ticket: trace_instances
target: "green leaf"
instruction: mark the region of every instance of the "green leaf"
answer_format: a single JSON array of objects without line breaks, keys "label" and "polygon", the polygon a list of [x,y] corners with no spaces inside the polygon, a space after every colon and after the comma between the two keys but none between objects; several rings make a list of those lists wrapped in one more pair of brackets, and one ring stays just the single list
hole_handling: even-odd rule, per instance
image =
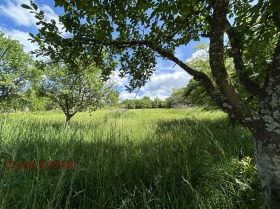
[{"label": "green leaf", "polygon": [[33,38],[35,38],[35,35],[31,33],[28,34]]},{"label": "green leaf", "polygon": [[33,9],[29,6],[25,4],[21,4],[21,7],[27,9],[31,10]]},{"label": "green leaf", "polygon": [[37,11],[38,10],[38,6],[33,2],[31,2],[32,7]]}]

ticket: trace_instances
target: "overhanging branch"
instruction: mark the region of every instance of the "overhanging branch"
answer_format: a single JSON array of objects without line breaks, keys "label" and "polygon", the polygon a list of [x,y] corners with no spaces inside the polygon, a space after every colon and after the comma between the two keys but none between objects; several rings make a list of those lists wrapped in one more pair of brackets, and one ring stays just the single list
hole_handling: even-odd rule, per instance
[{"label": "overhanging branch", "polygon": [[191,68],[179,59],[172,54],[172,53],[167,51],[159,46],[150,41],[143,40],[121,41],[117,41],[113,40],[109,41],[99,41],[95,39],[89,39],[89,37],[83,37],[89,42],[91,42],[87,44],[99,44],[103,46],[114,46],[118,48],[126,48],[134,46],[146,46],[152,49],[158,53],[159,55],[172,61],[178,65],[189,74],[193,76],[195,80],[199,81],[205,88],[207,92],[211,97],[217,104],[220,107],[226,111],[229,109],[225,109],[223,104],[226,102],[226,99],[221,96],[220,94],[215,88],[212,82],[208,76],[204,73],[203,72],[199,72]]}]

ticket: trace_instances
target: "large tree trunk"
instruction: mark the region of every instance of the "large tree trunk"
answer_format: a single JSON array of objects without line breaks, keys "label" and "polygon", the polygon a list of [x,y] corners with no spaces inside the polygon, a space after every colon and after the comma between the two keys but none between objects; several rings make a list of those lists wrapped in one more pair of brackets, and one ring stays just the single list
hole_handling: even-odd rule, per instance
[{"label": "large tree trunk", "polygon": [[279,75],[280,67],[280,37],[279,35],[277,45],[275,49],[274,57],[267,75],[267,81],[264,86],[266,87],[264,95],[265,95],[260,103],[260,115],[263,120],[265,125],[263,129],[259,130],[262,134],[261,137],[256,137],[255,144],[256,163],[258,168],[259,175],[266,199],[268,200],[270,208],[273,209],[280,209],[280,111],[280,73]]},{"label": "large tree trunk", "polygon": [[[280,146],[279,142],[280,136],[277,138],[270,138],[272,136],[262,135],[263,136],[255,139],[255,156],[257,168],[259,175],[264,194],[267,202],[271,209],[280,209]],[[265,132],[265,130],[260,130],[260,132]]]},{"label": "large tree trunk", "polygon": [[[255,155],[259,176],[266,200],[271,209],[280,209],[280,111],[279,113],[280,104],[279,100],[280,96],[280,37],[278,37],[278,42],[274,51],[272,62],[267,66],[266,77],[263,85],[259,85],[246,74],[246,68],[244,63],[241,44],[242,44],[235,34],[235,30],[227,19],[228,10],[230,1],[225,0],[212,1],[213,11],[213,16],[209,18],[210,30],[210,43],[209,52],[211,71],[221,95],[227,100],[222,106],[223,110],[229,113],[237,119],[241,124],[250,129],[255,138]],[[256,111],[250,108],[245,99],[236,89],[235,85],[233,85],[225,65],[225,61],[226,57],[224,52],[225,48],[224,43],[224,33],[227,32],[233,53],[232,54],[237,75],[239,79],[239,83],[243,85],[250,94],[258,99],[260,111]],[[276,14],[280,16],[280,12]]]}]

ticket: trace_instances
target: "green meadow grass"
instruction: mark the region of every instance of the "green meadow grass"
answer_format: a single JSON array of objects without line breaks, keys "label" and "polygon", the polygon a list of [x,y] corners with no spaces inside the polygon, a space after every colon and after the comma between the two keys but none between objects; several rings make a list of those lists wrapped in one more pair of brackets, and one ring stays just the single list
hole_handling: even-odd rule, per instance
[{"label": "green meadow grass", "polygon": [[[119,110],[104,110],[91,113],[80,113],[74,116],[69,127],[65,128],[63,113],[57,112],[0,114],[0,209],[21,208],[33,209],[44,208],[50,209],[57,208],[86,209],[90,208],[149,209],[159,209],[168,208],[179,209],[193,208],[218,209],[249,208],[256,209],[265,207],[255,166],[252,157],[253,152],[251,136],[248,131],[240,126],[234,128],[230,126],[226,115],[219,111],[207,112],[200,109],[151,109],[147,110],[130,110],[126,112]],[[54,168],[50,170],[38,168],[34,169],[7,167],[8,160],[18,162],[28,162],[35,161],[38,166],[40,162],[53,161],[77,161],[77,169],[70,169]]]}]

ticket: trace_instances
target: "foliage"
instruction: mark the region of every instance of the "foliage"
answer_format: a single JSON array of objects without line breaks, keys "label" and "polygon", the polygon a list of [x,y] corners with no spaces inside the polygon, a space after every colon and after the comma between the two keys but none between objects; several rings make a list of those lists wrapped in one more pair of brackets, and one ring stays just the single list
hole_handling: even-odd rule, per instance
[{"label": "foliage", "polygon": [[135,106],[135,101],[131,99],[130,100],[128,99],[124,100],[120,103],[123,105],[128,109],[135,109],[136,105]]},{"label": "foliage", "polygon": [[185,93],[185,89],[183,88],[179,88],[177,89],[173,89],[172,93],[170,97],[166,99],[166,103],[167,107],[171,108],[174,107],[179,107],[190,106],[192,105],[190,101],[186,98]]},{"label": "foliage", "polygon": [[[192,78],[185,89],[184,95],[186,100],[195,105],[203,107],[207,109],[217,109],[219,108],[207,93],[207,91],[203,85],[200,82],[196,81]],[[195,54],[199,52],[195,57],[190,58],[187,62],[189,66],[198,71],[203,72],[208,75],[212,82],[214,79],[211,73],[209,58],[209,45],[203,43],[195,46],[197,52],[193,53]],[[248,92],[244,86],[240,85],[238,81],[238,78],[235,73],[233,60],[230,56],[226,56],[225,66],[229,74],[229,78],[232,84],[236,87],[236,91],[240,94],[248,106],[255,110],[259,108],[255,97],[254,97]],[[249,66],[253,66],[249,63],[253,61],[249,59],[245,58],[246,64]],[[271,48],[271,44],[270,46],[263,46],[262,52],[269,50],[266,48]],[[245,51],[246,55],[248,53]]]},{"label": "foliage", "polygon": [[22,102],[22,107],[27,109],[32,112],[41,111],[47,110],[47,106],[49,102],[49,98],[47,97],[41,97],[38,93],[35,88],[33,88],[29,90],[23,95]]},{"label": "foliage", "polygon": [[[109,75],[114,68],[109,66],[116,64],[112,60],[118,57],[120,66],[120,77],[128,76],[130,80],[128,88],[130,90],[143,86],[153,73],[157,56],[174,61],[180,67],[193,76],[194,80],[199,81],[216,105],[234,117],[245,126],[252,126],[259,130],[254,123],[243,122],[254,114],[261,102],[259,94],[264,91],[269,81],[262,75],[269,75],[268,67],[273,56],[273,51],[276,45],[278,25],[276,11],[271,9],[272,1],[259,2],[254,6],[251,0],[241,1],[213,1],[203,0],[186,2],[180,1],[149,1],[144,3],[128,1],[123,3],[102,1],[80,2],[61,0],[56,0],[55,5],[64,8],[65,14],[60,16],[59,20],[65,26],[65,31],[69,33],[67,37],[63,37],[54,20],[47,22],[43,12],[38,10],[37,6],[32,0],[30,5],[22,5],[27,9],[38,19],[37,24],[42,26],[37,35],[31,34],[31,41],[40,44],[40,49],[33,52],[39,56],[49,56],[54,60],[66,59],[70,62],[75,57],[86,51],[88,55],[81,57],[84,61],[89,60],[93,61],[102,68],[102,75]],[[193,40],[199,40],[202,36],[210,39],[209,51],[210,55],[209,72],[200,71],[194,64],[186,64],[173,55],[176,47],[187,44]],[[255,58],[253,49],[260,40],[261,56]],[[230,70],[226,68],[228,56],[232,56],[233,63]],[[222,36],[225,32],[229,39],[225,42]],[[228,17],[233,18],[234,22],[232,24],[228,21]],[[198,93],[204,91],[198,84]],[[104,53],[108,61],[105,66]],[[196,84],[191,82],[193,91]],[[218,39],[218,32],[222,38]],[[247,104],[248,100],[254,104]]]},{"label": "foliage", "polygon": [[[84,60],[90,59],[96,63],[101,60],[100,66],[104,66],[103,53],[107,54],[110,61],[118,56],[120,63],[120,75],[131,77],[129,90],[143,86],[152,74],[156,64],[157,56],[173,61],[203,85],[207,93],[220,108],[243,125],[250,129],[255,138],[257,161],[265,196],[271,208],[280,208],[280,190],[274,188],[280,188],[279,163],[273,163],[279,159],[280,121],[279,113],[280,103],[280,77],[279,73],[280,63],[280,8],[278,0],[259,0],[255,5],[253,0],[237,1],[220,0],[156,1],[151,0],[147,1],[78,1],[56,0],[54,5],[63,7],[65,12],[59,19],[70,36],[63,37],[56,25],[55,21],[47,22],[44,15],[31,0],[31,6],[22,5],[33,13],[41,27],[37,35],[32,35],[32,41],[40,44],[40,49],[35,52],[38,56],[47,55],[54,59],[59,60],[62,56],[70,60],[87,51]],[[191,41],[197,41],[203,36],[209,38],[209,60],[212,78],[205,73],[191,67],[176,56],[175,49],[180,46],[185,46]],[[230,72],[225,65],[228,53],[232,56],[234,72]],[[256,52],[253,47],[260,43],[262,57],[255,56]],[[248,93],[253,98],[256,105],[252,106],[246,102]],[[106,67],[103,71],[105,75],[114,69]],[[238,84],[231,82],[234,75]],[[225,33],[228,37],[228,46],[226,46]],[[271,43],[272,47],[264,47]],[[242,89],[247,89],[243,93]]]},{"label": "foliage", "polygon": [[8,99],[10,100],[17,97],[16,95],[20,95],[22,94],[31,87],[32,83],[36,81],[37,77],[40,73],[40,71],[34,67],[33,61],[30,55],[24,52],[22,45],[17,41],[6,37],[4,33],[0,32],[0,103],[3,103],[3,100]]},{"label": "foliage", "polygon": [[2,104],[2,111],[7,113],[8,112],[26,111],[27,112],[29,111],[33,112],[46,110],[46,107],[48,102],[48,98],[46,97],[42,97],[38,96],[38,93],[33,89],[29,89],[24,92],[20,94],[18,94],[5,100]]},{"label": "foliage", "polygon": [[125,108],[130,109],[141,109],[158,108],[164,108],[166,107],[164,101],[162,101],[158,98],[157,97],[153,100],[146,96],[145,96],[141,99],[127,99],[122,101],[121,103]]},{"label": "foliage", "polygon": [[41,84],[41,89],[50,99],[58,104],[66,116],[66,122],[69,122],[72,116],[79,112],[87,110],[94,111],[98,108],[103,106],[108,103],[113,104],[118,101],[118,93],[113,89],[114,85],[109,82],[105,82],[100,79],[100,73],[94,64],[86,65],[86,67],[84,63],[77,62],[79,63],[74,67],[69,65],[63,64],[53,64],[47,65],[45,77]]},{"label": "foliage", "polygon": [[165,107],[165,103],[157,97],[156,96],[152,102],[152,107],[155,108],[164,108]]}]

